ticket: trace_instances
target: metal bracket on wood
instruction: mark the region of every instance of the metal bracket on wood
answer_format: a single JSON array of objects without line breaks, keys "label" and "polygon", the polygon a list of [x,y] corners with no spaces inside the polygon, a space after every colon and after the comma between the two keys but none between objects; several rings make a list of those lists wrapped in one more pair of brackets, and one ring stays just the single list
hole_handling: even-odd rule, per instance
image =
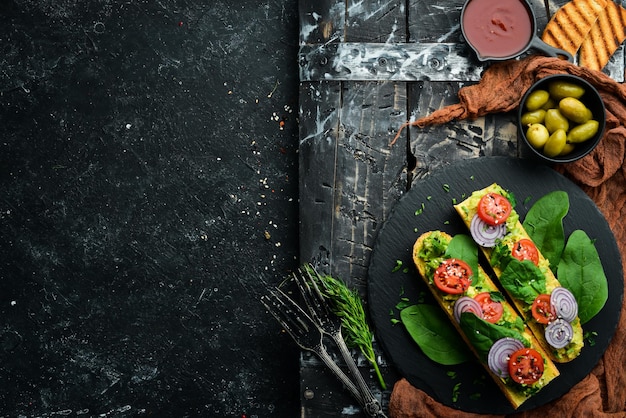
[{"label": "metal bracket on wood", "polygon": [[[299,71],[300,81],[420,81],[471,82],[479,81],[483,70],[486,66],[471,56],[471,51],[464,43],[399,43],[395,44],[377,43],[346,43],[335,42],[324,44],[304,44],[299,47]],[[624,82],[624,46],[617,51],[604,71],[618,82]]]},{"label": "metal bracket on wood", "polygon": [[483,69],[481,65],[472,62],[467,57],[470,52],[466,45],[450,43],[408,43],[394,44],[372,43],[328,43],[330,44],[301,45],[299,53],[299,69],[301,81],[318,81],[325,80],[348,81],[416,81],[422,80],[439,81],[478,81]]}]

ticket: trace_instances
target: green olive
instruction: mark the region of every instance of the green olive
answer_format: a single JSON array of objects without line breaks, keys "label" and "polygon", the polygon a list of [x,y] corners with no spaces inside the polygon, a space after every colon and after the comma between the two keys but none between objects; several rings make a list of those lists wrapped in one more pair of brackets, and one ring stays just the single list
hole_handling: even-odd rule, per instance
[{"label": "green olive", "polygon": [[572,121],[576,123],[581,124],[586,122],[592,118],[592,112],[579,100],[573,97],[566,97],[559,101],[559,109],[562,115]]},{"label": "green olive", "polygon": [[564,129],[560,129],[551,134],[543,148],[543,152],[546,156],[550,157],[554,157],[559,155],[563,150],[566,144],[567,135]]},{"label": "green olive", "polygon": [[573,128],[568,132],[567,137],[567,142],[575,144],[580,143],[586,141],[590,139],[598,132],[599,126],[599,122],[595,120],[591,119],[584,123]]},{"label": "green olive", "polygon": [[546,110],[553,108],[555,108],[559,105],[558,104],[551,96],[546,103],[541,107],[541,109]]},{"label": "green olive", "polygon": [[542,109],[538,109],[536,110],[527,112],[522,115],[520,121],[523,126],[529,126],[535,123],[543,123],[545,117],[546,111]]},{"label": "green olive", "polygon": [[540,149],[546,144],[550,135],[546,127],[540,123],[536,123],[530,125],[526,132],[526,137],[528,141],[533,148]]},{"label": "green olive", "polygon": [[576,148],[575,144],[567,143],[566,143],[563,149],[559,154],[559,156],[564,156],[569,154]]},{"label": "green olive", "polygon": [[549,100],[550,96],[549,92],[545,90],[540,89],[534,91],[530,93],[525,102],[525,106],[528,111],[533,111],[539,109]]},{"label": "green olive", "polygon": [[584,95],[585,89],[579,85],[571,82],[561,81],[554,81],[549,84],[548,89],[549,93],[555,100],[559,100],[566,97],[580,98]]},{"label": "green olive", "polygon": [[560,129],[561,129],[567,132],[569,128],[569,122],[567,118],[563,115],[559,109],[548,109],[544,119],[544,123],[549,133],[551,134]]}]

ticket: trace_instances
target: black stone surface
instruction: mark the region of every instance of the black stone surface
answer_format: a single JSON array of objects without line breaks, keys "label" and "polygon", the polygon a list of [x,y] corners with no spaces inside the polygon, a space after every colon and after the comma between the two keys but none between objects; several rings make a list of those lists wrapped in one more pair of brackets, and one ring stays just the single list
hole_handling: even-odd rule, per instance
[{"label": "black stone surface", "polygon": [[298,264],[297,207],[297,2],[284,0],[177,0],[141,1],[3,0],[0,4],[0,294],[0,416],[130,416],[293,417],[298,415],[298,349],[257,302],[266,285],[275,285]]}]

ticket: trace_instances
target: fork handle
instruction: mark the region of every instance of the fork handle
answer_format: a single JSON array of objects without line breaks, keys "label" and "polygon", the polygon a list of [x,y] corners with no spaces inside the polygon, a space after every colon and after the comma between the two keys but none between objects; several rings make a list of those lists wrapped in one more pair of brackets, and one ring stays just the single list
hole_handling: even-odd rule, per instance
[{"label": "fork handle", "polygon": [[341,331],[340,331],[331,335],[339,349],[351,373],[355,378],[362,397],[362,404],[364,407],[366,413],[371,417],[386,418],[386,416],[382,410],[382,407],[369,388],[355,362],[341,334]]},{"label": "fork handle", "polygon": [[320,344],[310,350],[314,352],[331,371],[351,393],[356,400],[361,404],[364,405],[365,403],[362,396],[360,391],[354,384],[351,380],[340,367],[339,367],[328,353],[324,345]]}]

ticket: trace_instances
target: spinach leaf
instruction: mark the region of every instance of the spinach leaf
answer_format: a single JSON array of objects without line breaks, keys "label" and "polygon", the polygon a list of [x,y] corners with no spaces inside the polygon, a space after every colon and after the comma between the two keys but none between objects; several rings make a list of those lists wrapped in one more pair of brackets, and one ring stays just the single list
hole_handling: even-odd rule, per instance
[{"label": "spinach leaf", "polygon": [[565,244],[565,235],[563,227],[563,219],[569,210],[569,198],[567,193],[563,191],[554,191],[543,196],[531,207],[524,220],[523,226],[533,241],[545,257],[549,260],[552,271],[556,272]]},{"label": "spinach leaf", "polygon": [[578,314],[582,325],[595,316],[603,307],[608,297],[608,289],[607,280],[598,254],[593,242],[583,230],[574,230],[570,236],[564,249],[561,261],[558,266],[558,279],[562,285],[573,293],[578,303]]},{"label": "spinach leaf", "polygon": [[451,240],[446,250],[445,256],[448,258],[453,258],[460,259],[466,262],[471,268],[475,278],[478,278],[478,248],[474,240],[470,236],[462,234],[457,234]]},{"label": "spinach leaf", "polygon": [[533,262],[528,260],[520,261],[516,259],[512,259],[502,273],[500,280],[503,287],[510,292],[513,297],[523,300],[527,304],[532,304],[537,296],[543,293],[547,293],[545,277],[539,268],[533,264]]},{"label": "spinach leaf", "polygon": [[511,253],[511,249],[505,244],[499,242],[493,248],[490,260],[490,263],[495,267],[499,267],[502,272],[508,264],[510,260],[514,259]]},{"label": "spinach leaf", "polygon": [[440,307],[426,304],[418,304],[407,307],[400,312],[402,322],[413,339],[419,346],[427,357],[436,362],[445,365],[453,365],[462,363],[471,359],[471,354],[467,346]]},{"label": "spinach leaf", "polygon": [[528,346],[528,341],[517,331],[493,324],[486,321],[469,312],[461,313],[460,324],[461,328],[483,361],[487,360],[489,350],[496,341],[502,338],[509,337],[517,339],[523,342],[525,346]]}]

